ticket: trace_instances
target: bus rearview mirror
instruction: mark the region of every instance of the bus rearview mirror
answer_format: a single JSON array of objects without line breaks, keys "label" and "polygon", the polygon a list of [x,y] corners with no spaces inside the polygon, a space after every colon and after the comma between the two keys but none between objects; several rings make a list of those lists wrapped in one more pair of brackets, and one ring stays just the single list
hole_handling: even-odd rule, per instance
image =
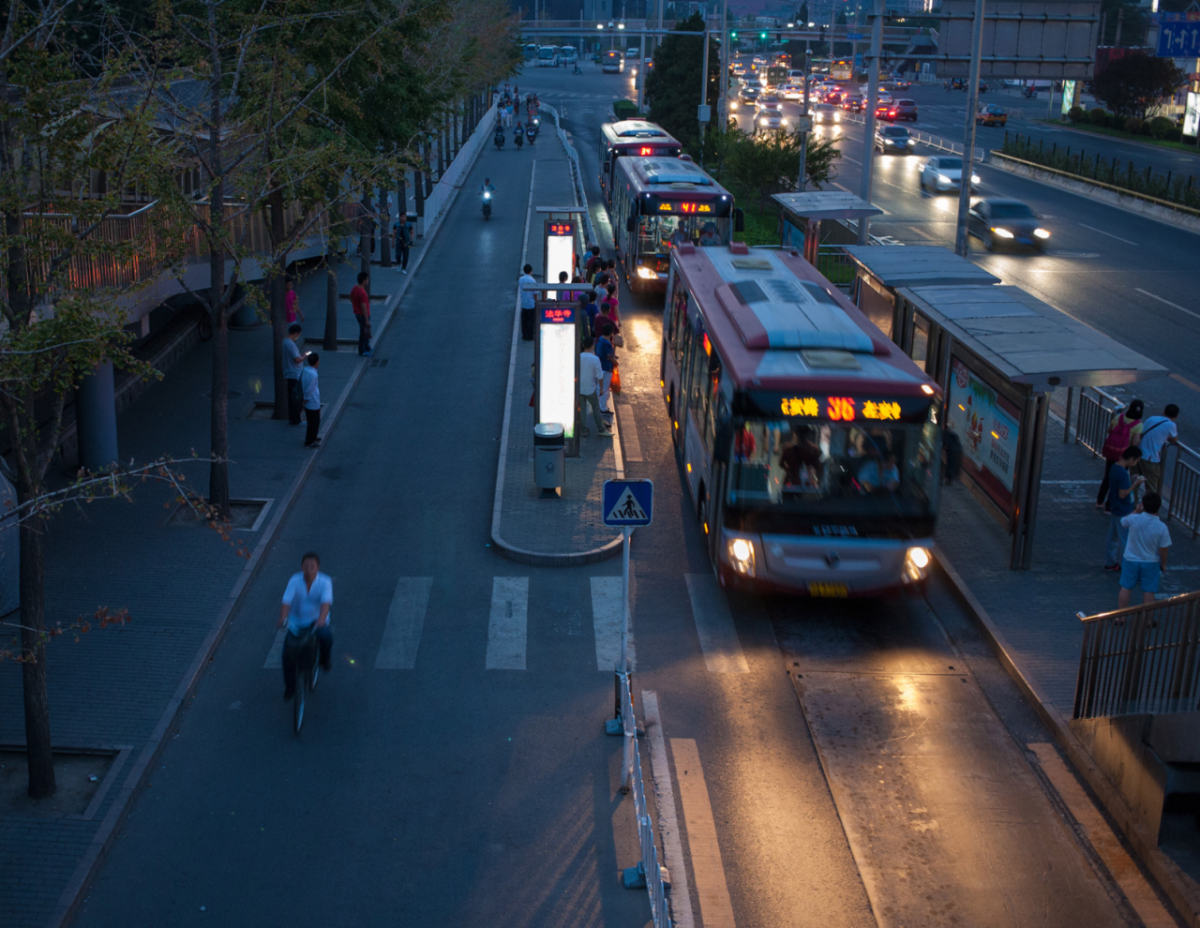
[{"label": "bus rearview mirror", "polygon": [[744,211],[740,208],[735,208],[733,213],[734,223],[734,232],[743,232],[745,228],[745,224]]}]

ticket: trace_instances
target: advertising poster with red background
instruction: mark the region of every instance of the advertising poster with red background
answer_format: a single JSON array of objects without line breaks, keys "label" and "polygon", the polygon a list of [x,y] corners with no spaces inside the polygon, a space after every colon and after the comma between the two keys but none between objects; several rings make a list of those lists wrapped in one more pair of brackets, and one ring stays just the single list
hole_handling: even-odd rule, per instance
[{"label": "advertising poster with red background", "polygon": [[970,476],[1005,513],[1011,515],[1013,506],[1013,488],[1018,446],[1020,415],[1018,408],[988,385],[957,358],[952,358],[947,420],[945,424],[956,432],[963,446],[963,466]]}]

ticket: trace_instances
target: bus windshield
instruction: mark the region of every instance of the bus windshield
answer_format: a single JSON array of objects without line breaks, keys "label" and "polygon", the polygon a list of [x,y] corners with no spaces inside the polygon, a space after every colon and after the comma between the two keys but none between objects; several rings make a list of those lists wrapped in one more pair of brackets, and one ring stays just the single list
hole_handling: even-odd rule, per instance
[{"label": "bus windshield", "polygon": [[638,248],[638,254],[665,254],[676,245],[688,243],[704,246],[728,245],[730,238],[730,218],[690,215],[655,215],[641,217],[640,222]]},{"label": "bus windshield", "polygon": [[883,427],[821,422],[792,418],[773,420],[746,420],[734,433],[728,497],[729,506],[753,510],[769,509],[827,520],[932,518],[936,510],[940,448],[939,430],[933,420],[918,424],[895,424]]}]

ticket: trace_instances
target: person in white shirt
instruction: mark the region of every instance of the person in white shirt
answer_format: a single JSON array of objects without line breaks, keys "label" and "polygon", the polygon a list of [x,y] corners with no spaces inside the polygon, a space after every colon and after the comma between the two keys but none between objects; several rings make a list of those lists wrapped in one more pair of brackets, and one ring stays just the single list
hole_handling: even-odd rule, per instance
[{"label": "person in white shirt", "polygon": [[1142,426],[1140,446],[1143,452],[1141,467],[1149,492],[1161,493],[1163,454],[1167,445],[1176,443],[1178,439],[1178,429],[1176,423],[1180,410],[1176,404],[1168,404],[1164,409],[1163,415],[1149,417],[1143,421]]},{"label": "person in white shirt", "polygon": [[278,627],[287,627],[288,634],[283,651],[282,662],[285,686],[284,700],[292,698],[296,682],[296,664],[295,639],[314,626],[318,642],[321,668],[327,672],[331,669],[332,632],[330,628],[330,610],[333,600],[332,582],[329,576],[319,571],[319,556],[313,551],[302,556],[301,570],[290,578],[282,598]]},{"label": "person in white shirt", "polygon": [[318,434],[320,425],[321,405],[319,390],[319,378],[318,374],[319,356],[315,351],[308,355],[307,361],[308,365],[301,371],[301,386],[304,407],[307,424],[306,430],[305,447],[313,448],[318,447],[320,441]]},{"label": "person in white shirt", "polygon": [[598,436],[613,436],[613,430],[606,425],[601,417],[599,398],[599,391],[603,381],[603,372],[600,360],[594,353],[594,340],[590,337],[583,338],[580,360],[579,390],[585,404],[591,409]]},{"label": "person in white shirt", "polygon": [[520,293],[520,305],[523,310],[533,310],[536,306],[536,292],[524,289],[526,285],[536,285],[536,280],[532,275],[533,267],[529,264],[525,264],[523,268],[523,274],[519,277],[518,282]]},{"label": "person in white shirt", "polygon": [[1152,604],[1159,589],[1161,573],[1165,569],[1171,541],[1167,526],[1158,517],[1162,498],[1156,493],[1147,493],[1142,503],[1133,514],[1124,517],[1120,520],[1128,532],[1122,563],[1118,607],[1123,608],[1129,605],[1132,589],[1140,583],[1143,593],[1143,604]]}]

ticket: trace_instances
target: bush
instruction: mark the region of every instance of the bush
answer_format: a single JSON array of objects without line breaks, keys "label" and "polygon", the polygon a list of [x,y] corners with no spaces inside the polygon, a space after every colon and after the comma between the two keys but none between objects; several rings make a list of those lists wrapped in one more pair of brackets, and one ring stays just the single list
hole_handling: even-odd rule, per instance
[{"label": "bush", "polygon": [[637,107],[634,102],[627,100],[617,100],[613,102],[612,107],[615,117],[618,121],[632,119],[636,118],[638,114]]},{"label": "bush", "polygon": [[1157,139],[1165,139],[1170,135],[1171,131],[1176,128],[1174,122],[1168,118],[1163,116],[1156,116],[1148,121],[1147,127],[1151,135]]},{"label": "bush", "polygon": [[1131,116],[1124,119],[1123,127],[1126,132],[1137,134],[1141,133],[1145,124],[1143,120],[1135,116]]},{"label": "bush", "polygon": [[1107,126],[1109,123],[1109,114],[1105,109],[1097,107],[1088,112],[1088,118],[1091,123],[1098,126]]},{"label": "bush", "polygon": [[1087,118],[1087,111],[1081,106],[1075,105],[1069,110],[1067,117],[1071,123],[1078,123]]}]

